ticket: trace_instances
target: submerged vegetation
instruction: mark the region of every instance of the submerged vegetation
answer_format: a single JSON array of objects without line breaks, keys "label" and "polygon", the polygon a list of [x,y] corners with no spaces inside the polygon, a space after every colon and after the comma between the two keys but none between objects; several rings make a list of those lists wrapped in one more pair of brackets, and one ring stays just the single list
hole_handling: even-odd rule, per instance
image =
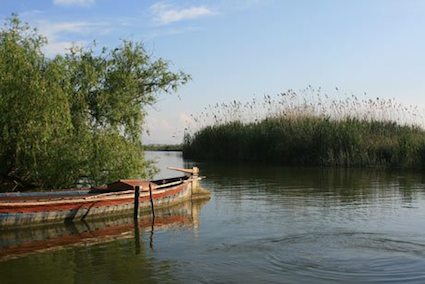
[{"label": "submerged vegetation", "polygon": [[143,48],[142,44],[124,40],[121,45],[111,50],[104,48],[97,52],[91,47],[87,48],[73,47],[64,55],[58,55],[53,58],[48,57],[42,52],[47,40],[13,14],[0,33],[0,184],[54,188],[74,185],[81,177],[96,184],[100,184],[119,178],[143,177],[149,175],[151,169],[144,159],[141,136],[145,113],[145,107],[154,103],[159,92],[172,92],[191,78],[182,72],[170,72],[167,62],[161,59],[153,60]]},{"label": "submerged vegetation", "polygon": [[235,101],[229,104],[216,104],[197,116],[193,115],[192,127],[200,125],[199,129],[185,135],[183,150],[185,156],[191,158],[211,160],[268,161],[289,165],[303,165],[353,167],[421,167],[425,165],[425,132],[419,124],[422,118],[418,115],[419,109],[413,106],[404,106],[392,100],[362,98],[345,95],[345,99],[331,99],[335,96],[322,95],[320,91],[310,87],[298,94],[290,90],[275,97],[264,96],[263,101],[253,100],[245,104]]}]

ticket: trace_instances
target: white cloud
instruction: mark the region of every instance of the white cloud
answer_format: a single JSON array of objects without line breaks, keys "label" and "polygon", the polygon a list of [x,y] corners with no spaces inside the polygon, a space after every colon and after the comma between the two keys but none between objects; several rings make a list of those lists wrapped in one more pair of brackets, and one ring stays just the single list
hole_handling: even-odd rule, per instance
[{"label": "white cloud", "polygon": [[39,22],[39,28],[41,32],[49,38],[50,37],[55,36],[62,33],[83,33],[87,32],[90,28],[94,26],[96,24],[85,22],[65,22],[53,23],[42,21],[44,22]]},{"label": "white cloud", "polygon": [[[84,45],[85,41],[81,40],[81,36],[87,35],[91,35],[100,32],[101,29],[103,33],[108,28],[106,23],[78,22],[62,22],[54,23],[46,21],[39,21],[37,24],[40,33],[47,37],[48,43],[45,48],[46,53],[50,56],[53,56],[57,54],[61,54],[65,53],[68,49],[74,45],[78,45],[79,46]],[[71,35],[77,35],[78,39],[72,42],[69,37]]]},{"label": "white cloud", "polygon": [[79,6],[89,6],[95,3],[95,0],[53,0],[53,2],[55,5],[66,6],[70,6],[74,5]]},{"label": "white cloud", "polygon": [[154,4],[150,7],[151,11],[154,17],[154,22],[165,25],[170,23],[175,22],[186,20],[193,19],[214,14],[214,12],[208,8],[204,6],[194,6],[186,8],[176,8],[170,5],[163,2]]}]

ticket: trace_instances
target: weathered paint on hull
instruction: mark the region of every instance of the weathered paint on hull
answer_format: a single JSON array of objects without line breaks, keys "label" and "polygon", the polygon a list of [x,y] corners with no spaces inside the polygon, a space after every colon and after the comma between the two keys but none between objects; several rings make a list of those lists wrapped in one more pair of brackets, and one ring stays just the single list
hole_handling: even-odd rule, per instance
[{"label": "weathered paint on hull", "polygon": [[[56,201],[51,204],[36,205],[37,202],[31,202],[35,205],[26,205],[18,206],[13,208],[4,206],[0,202],[0,226],[17,226],[29,224],[60,222],[102,217],[109,215],[121,214],[134,209],[134,194],[130,193],[115,199],[112,197],[101,200],[94,200],[87,199],[80,202],[70,203],[69,200]],[[192,197],[192,188],[193,184],[190,182],[184,182],[183,184],[166,189],[153,191],[153,200],[155,208],[163,208],[171,206],[187,200]],[[143,191],[140,196],[139,201],[139,207],[141,212],[151,210],[150,198],[149,192]],[[78,200],[82,200],[80,196]]]}]

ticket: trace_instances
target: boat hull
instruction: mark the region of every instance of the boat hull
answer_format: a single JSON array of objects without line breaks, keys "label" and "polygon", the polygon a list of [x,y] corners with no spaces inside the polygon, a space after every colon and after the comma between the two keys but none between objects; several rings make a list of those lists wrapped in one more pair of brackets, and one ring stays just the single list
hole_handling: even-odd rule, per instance
[{"label": "boat hull", "polygon": [[[53,198],[40,197],[30,198],[24,198],[17,196],[4,198],[0,197],[0,226],[15,226],[44,223],[61,222],[101,217],[120,214],[134,210],[135,199],[134,191],[99,194],[81,194],[74,196],[61,197],[60,195]],[[189,181],[183,181],[181,184],[164,189],[152,190],[152,199],[155,209],[168,207],[193,198],[193,183]],[[149,191],[145,189],[140,192],[139,203],[139,212],[151,211],[151,199]]]}]

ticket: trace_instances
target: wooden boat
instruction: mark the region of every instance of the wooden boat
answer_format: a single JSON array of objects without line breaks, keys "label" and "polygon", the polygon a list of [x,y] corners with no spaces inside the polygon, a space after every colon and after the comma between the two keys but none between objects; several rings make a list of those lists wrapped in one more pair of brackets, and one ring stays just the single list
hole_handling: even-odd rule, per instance
[{"label": "wooden boat", "polygon": [[151,181],[141,180],[119,180],[106,186],[79,190],[67,190],[44,192],[6,193],[0,194],[0,226],[16,226],[28,224],[34,224],[80,220],[114,214],[119,214],[130,210],[143,212],[158,208],[168,207],[190,199],[209,197],[209,192],[199,187],[198,168],[189,169],[171,168],[185,173],[187,175],[171,178]]},{"label": "wooden boat", "polygon": [[84,247],[116,241],[134,238],[136,254],[139,249],[143,249],[143,241],[140,237],[144,232],[148,233],[150,247],[153,248],[154,244],[154,231],[174,230],[178,229],[191,230],[196,230],[199,226],[199,216],[201,208],[208,201],[204,200],[198,200],[194,201],[186,201],[177,205],[157,210],[154,219],[150,214],[142,215],[137,221],[130,215],[110,216],[106,218],[91,220],[84,222],[73,222],[62,224],[52,224],[45,226],[18,227],[12,228],[8,227],[0,228],[0,262],[33,254],[55,251],[72,247]]}]

